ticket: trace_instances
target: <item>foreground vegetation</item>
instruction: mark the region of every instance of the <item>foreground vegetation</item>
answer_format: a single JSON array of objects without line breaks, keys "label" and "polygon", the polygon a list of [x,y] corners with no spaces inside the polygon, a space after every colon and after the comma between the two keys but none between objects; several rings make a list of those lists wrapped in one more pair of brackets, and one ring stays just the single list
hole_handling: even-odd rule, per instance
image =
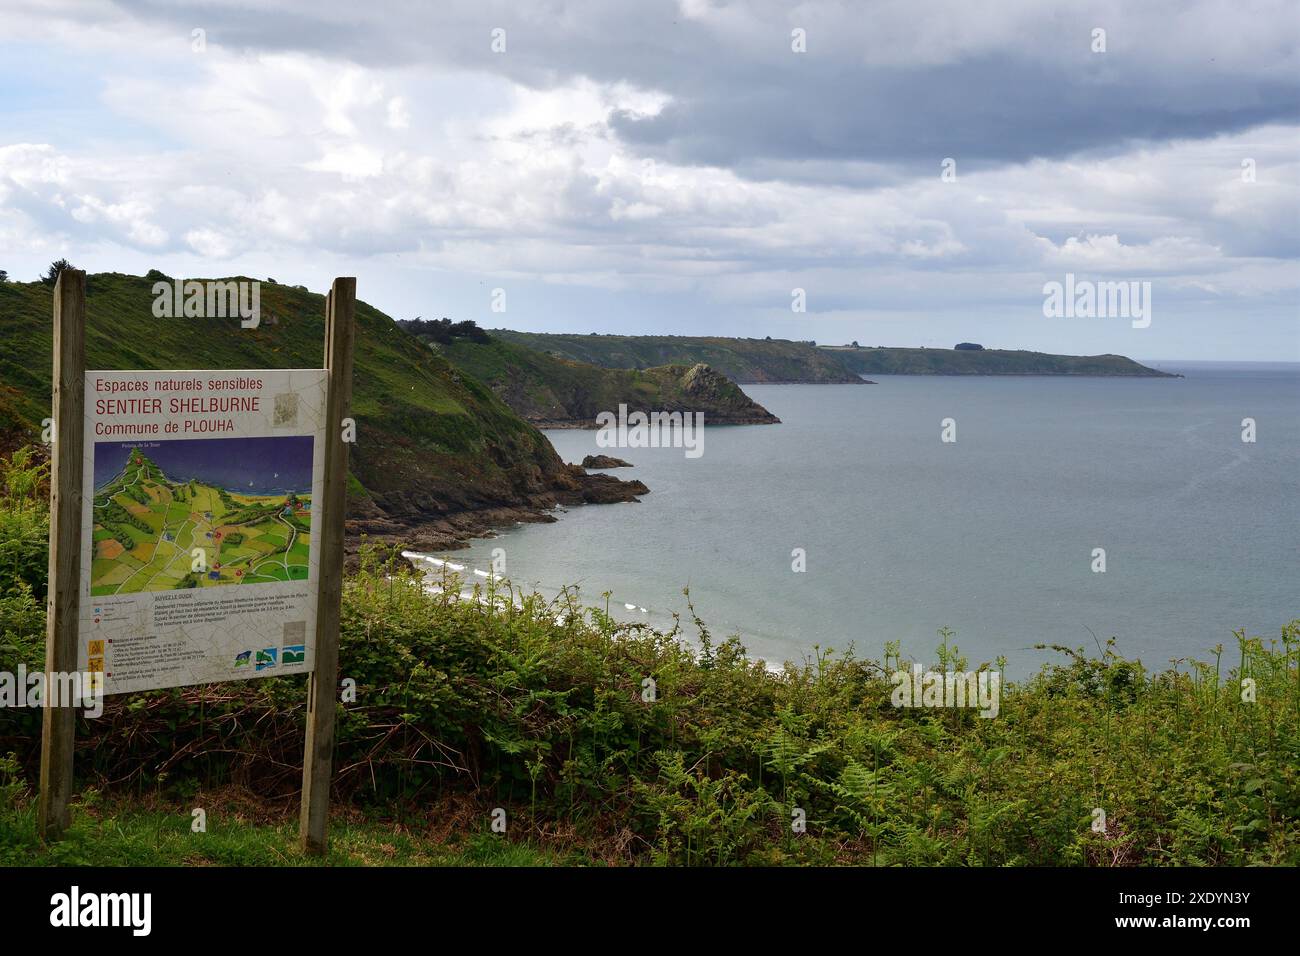
[{"label": "foreground vegetation", "polygon": [[[1004,686],[999,717],[983,720],[972,711],[895,709],[888,674],[909,663],[894,646],[881,663],[823,650],[776,673],[747,658],[736,639],[716,640],[701,621],[667,633],[618,622],[570,594],[556,604],[525,594],[484,593],[482,605],[425,589],[420,579],[375,556],[346,586],[339,676],[356,682],[356,700],[340,705],[336,779],[337,863],[445,863],[1111,865],[1297,864],[1300,855],[1300,620],[1272,640],[1239,637],[1208,664],[1182,663],[1154,673],[1107,645],[1091,657],[1072,650],[1028,681]],[[39,756],[39,711],[0,709],[0,806],[0,862],[297,863],[293,840],[306,690],[302,678],[275,678],[111,697],[100,720],[79,720],[77,768],[82,796],[71,841],[46,850],[33,838],[31,790]],[[39,473],[20,457],[6,466],[0,516],[0,671],[42,660],[46,522]],[[972,667],[945,635],[934,664],[964,670]],[[190,834],[190,808],[208,812],[208,833]],[[1240,677],[1255,681],[1256,703],[1242,702]],[[796,807],[806,814],[806,833],[791,828]],[[505,812],[505,833],[491,827],[497,809]],[[1104,830],[1093,829],[1097,808],[1105,811]]]},{"label": "foreground vegetation", "polygon": [[[190,803],[156,796],[112,795],[93,789],[84,791],[72,808],[72,826],[60,841],[46,846],[37,837],[34,799],[12,759],[0,757],[0,866],[446,866],[550,866],[588,863],[579,852],[565,855],[544,847],[501,839],[489,833],[455,831],[450,825],[433,830],[392,820],[369,820],[361,813],[336,813],[331,825],[329,853],[323,858],[305,857],[298,848],[296,819],[287,806],[271,805],[240,788],[230,787],[195,794]],[[194,829],[191,807],[205,806],[210,814],[201,833]],[[462,822],[463,814],[452,814],[448,819]]]}]

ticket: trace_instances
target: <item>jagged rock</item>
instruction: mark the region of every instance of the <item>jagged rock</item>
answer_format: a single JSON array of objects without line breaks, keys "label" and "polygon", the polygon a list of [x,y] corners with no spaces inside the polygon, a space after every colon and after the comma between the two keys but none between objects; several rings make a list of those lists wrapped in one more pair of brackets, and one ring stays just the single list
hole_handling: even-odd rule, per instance
[{"label": "jagged rock", "polygon": [[631,463],[615,457],[604,455],[586,455],[581,464],[584,469],[608,469],[624,467],[633,467]]}]

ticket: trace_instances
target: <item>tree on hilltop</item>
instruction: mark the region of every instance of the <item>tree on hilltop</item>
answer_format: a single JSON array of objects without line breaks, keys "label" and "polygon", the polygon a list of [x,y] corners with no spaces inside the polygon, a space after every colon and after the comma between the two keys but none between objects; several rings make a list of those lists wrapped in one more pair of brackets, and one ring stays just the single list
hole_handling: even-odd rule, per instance
[{"label": "tree on hilltop", "polygon": [[419,318],[412,320],[399,320],[398,325],[416,337],[444,345],[452,344],[456,338],[464,338],[476,343],[488,343],[491,337],[472,320],[466,320],[454,323],[446,317],[436,321],[423,320]]},{"label": "tree on hilltop", "polygon": [[42,283],[51,287],[55,286],[60,275],[65,269],[75,269],[75,267],[63,257],[51,263],[44,277],[41,278]]}]

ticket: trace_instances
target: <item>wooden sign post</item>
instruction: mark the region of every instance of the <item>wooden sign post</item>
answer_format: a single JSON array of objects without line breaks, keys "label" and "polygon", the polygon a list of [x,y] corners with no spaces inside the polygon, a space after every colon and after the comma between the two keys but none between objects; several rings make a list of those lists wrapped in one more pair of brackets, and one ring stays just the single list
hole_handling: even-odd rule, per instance
[{"label": "wooden sign post", "polygon": [[69,826],[69,803],[73,778],[73,757],[76,713],[72,700],[53,700],[57,674],[73,674],[77,668],[81,573],[81,534],[84,431],[85,344],[85,273],[67,268],[60,273],[54,291],[53,316],[53,420],[46,644],[45,682],[37,829],[44,840],[57,840]]},{"label": "wooden sign post", "polygon": [[[327,298],[324,369],[170,371],[85,369],[85,273],[64,269],[54,289],[53,424],[45,679],[38,826],[43,839],[56,840],[67,830],[73,780],[76,702],[53,692],[88,679],[101,695],[310,671],[301,814],[301,845],[307,854],[325,854],[336,715],[348,454],[355,311],[356,278],[337,278]],[[138,522],[123,530],[128,507],[191,502],[185,532]],[[263,533],[258,520],[290,529],[290,541],[256,565],[259,549],[246,547],[246,537]],[[270,611],[230,593],[232,584],[279,596]],[[232,454],[253,463],[231,489],[226,465]],[[130,580],[156,560],[161,562],[143,584]],[[207,618],[177,614],[177,608],[199,608]],[[194,470],[219,461],[209,478]],[[129,555],[125,574],[111,562]],[[153,490],[129,494],[140,483]],[[259,471],[266,455],[276,463]]]},{"label": "wooden sign post", "polygon": [[323,856],[328,850],[328,807],[338,699],[338,652],[344,554],[344,521],[348,467],[348,446],[343,439],[343,421],[350,407],[352,378],[356,279],[337,278],[326,302],[325,366],[328,371],[323,506],[321,537],[320,585],[316,629],[316,665],[309,679],[307,722],[300,819],[300,840],[304,853]]}]

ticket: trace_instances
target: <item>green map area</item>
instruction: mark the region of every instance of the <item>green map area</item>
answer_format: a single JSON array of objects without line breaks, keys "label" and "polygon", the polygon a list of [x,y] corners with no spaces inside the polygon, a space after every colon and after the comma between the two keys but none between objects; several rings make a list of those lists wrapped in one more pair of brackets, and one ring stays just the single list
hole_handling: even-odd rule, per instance
[{"label": "green map area", "polygon": [[137,450],[118,475],[95,492],[93,511],[94,554],[91,573],[91,595],[102,595],[308,579],[311,509],[310,495],[246,495],[196,480],[177,482],[169,480],[154,462]]}]

